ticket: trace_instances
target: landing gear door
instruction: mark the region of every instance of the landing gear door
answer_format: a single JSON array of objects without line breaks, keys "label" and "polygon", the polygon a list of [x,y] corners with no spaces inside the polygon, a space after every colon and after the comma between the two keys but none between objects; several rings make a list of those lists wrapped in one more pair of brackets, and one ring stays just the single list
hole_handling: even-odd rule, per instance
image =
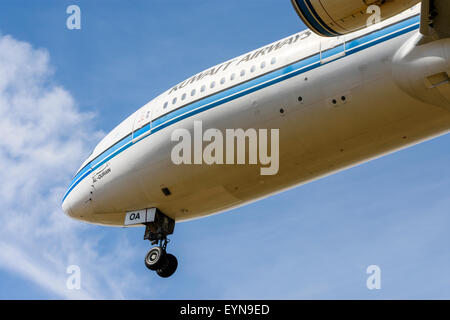
[{"label": "landing gear door", "polygon": [[135,142],[141,139],[150,134],[151,130],[151,125],[152,111],[151,104],[149,103],[136,112],[136,114],[133,125],[133,129],[132,138],[133,142]]}]

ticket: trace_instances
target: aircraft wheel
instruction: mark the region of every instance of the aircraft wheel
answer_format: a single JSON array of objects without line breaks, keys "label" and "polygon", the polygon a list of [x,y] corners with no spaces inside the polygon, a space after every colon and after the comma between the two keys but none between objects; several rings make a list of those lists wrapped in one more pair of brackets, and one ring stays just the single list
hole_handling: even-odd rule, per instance
[{"label": "aircraft wheel", "polygon": [[178,262],[175,256],[171,254],[166,254],[165,258],[165,262],[158,270],[157,268],[157,273],[160,277],[165,278],[167,278],[174,274],[177,268],[178,264]]},{"label": "aircraft wheel", "polygon": [[147,268],[154,271],[159,269],[165,265],[166,263],[166,254],[162,247],[157,246],[150,249],[145,258],[145,264]]}]

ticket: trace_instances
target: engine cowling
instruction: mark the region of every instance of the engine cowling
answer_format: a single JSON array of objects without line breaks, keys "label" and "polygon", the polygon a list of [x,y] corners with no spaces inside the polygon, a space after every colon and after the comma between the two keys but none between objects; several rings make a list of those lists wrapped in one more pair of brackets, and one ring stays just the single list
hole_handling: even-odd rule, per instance
[{"label": "engine cowling", "polygon": [[387,19],[408,9],[420,2],[420,0],[291,0],[294,7],[300,17],[307,26],[313,31],[321,36],[334,37],[350,33],[364,28],[369,25]]}]

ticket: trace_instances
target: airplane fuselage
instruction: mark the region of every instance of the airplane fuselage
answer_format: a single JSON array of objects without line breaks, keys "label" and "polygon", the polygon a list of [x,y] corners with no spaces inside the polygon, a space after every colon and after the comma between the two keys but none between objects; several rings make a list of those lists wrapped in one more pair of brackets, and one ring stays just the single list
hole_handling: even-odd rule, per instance
[{"label": "airplane fuselage", "polygon": [[[234,208],[398,150],[449,132],[450,128],[450,102],[449,83],[437,81],[450,73],[450,41],[446,39],[421,44],[419,13],[416,7],[374,26],[348,35],[336,38],[322,38],[307,30],[204,71],[171,88],[144,106],[113,130],[96,148],[77,174],[64,197],[63,208],[70,217],[98,224],[123,226],[126,212],[147,208],[157,208],[177,222],[206,216]],[[261,175],[261,168],[265,165],[236,164],[175,164],[172,158],[173,142],[172,133],[177,129],[186,129],[195,137],[195,124],[201,122],[203,132],[213,127],[223,133],[230,128],[279,130],[279,152],[278,167],[275,174]]]}]

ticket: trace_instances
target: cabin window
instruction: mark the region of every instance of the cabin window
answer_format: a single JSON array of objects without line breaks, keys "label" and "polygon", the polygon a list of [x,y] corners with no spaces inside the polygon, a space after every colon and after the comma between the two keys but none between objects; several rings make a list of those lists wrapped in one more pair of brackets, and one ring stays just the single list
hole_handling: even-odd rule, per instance
[{"label": "cabin window", "polygon": [[185,100],[186,96],[186,93],[184,93],[181,98],[183,100]]},{"label": "cabin window", "polygon": [[163,109],[166,109],[168,105],[168,102],[165,102],[163,106]]},{"label": "cabin window", "polygon": [[271,63],[273,66],[276,62],[276,58],[274,58],[276,57],[272,58]]},{"label": "cabin window", "polygon": [[222,78],[220,81],[221,84],[223,85],[225,82],[225,78]]},{"label": "cabin window", "polygon": [[263,69],[265,68],[266,64],[266,62],[262,62],[260,68]]},{"label": "cabin window", "polygon": [[242,70],[240,74],[241,77],[245,76],[245,70]]},{"label": "cabin window", "polygon": [[235,78],[235,73],[234,73],[230,76],[230,80],[234,80]]},{"label": "cabin window", "polygon": [[196,90],[194,88],[191,92],[191,96],[194,96],[196,94]]},{"label": "cabin window", "polygon": [[255,72],[256,68],[255,66],[252,66],[250,70],[252,73]]},{"label": "cabin window", "polygon": [[202,85],[201,88],[201,92],[204,92],[206,90],[206,86],[204,85]]},{"label": "cabin window", "polygon": [[176,104],[177,100],[176,96],[172,101],[172,104]]},{"label": "cabin window", "polygon": [[210,85],[210,88],[214,88],[216,84],[214,80]]}]

